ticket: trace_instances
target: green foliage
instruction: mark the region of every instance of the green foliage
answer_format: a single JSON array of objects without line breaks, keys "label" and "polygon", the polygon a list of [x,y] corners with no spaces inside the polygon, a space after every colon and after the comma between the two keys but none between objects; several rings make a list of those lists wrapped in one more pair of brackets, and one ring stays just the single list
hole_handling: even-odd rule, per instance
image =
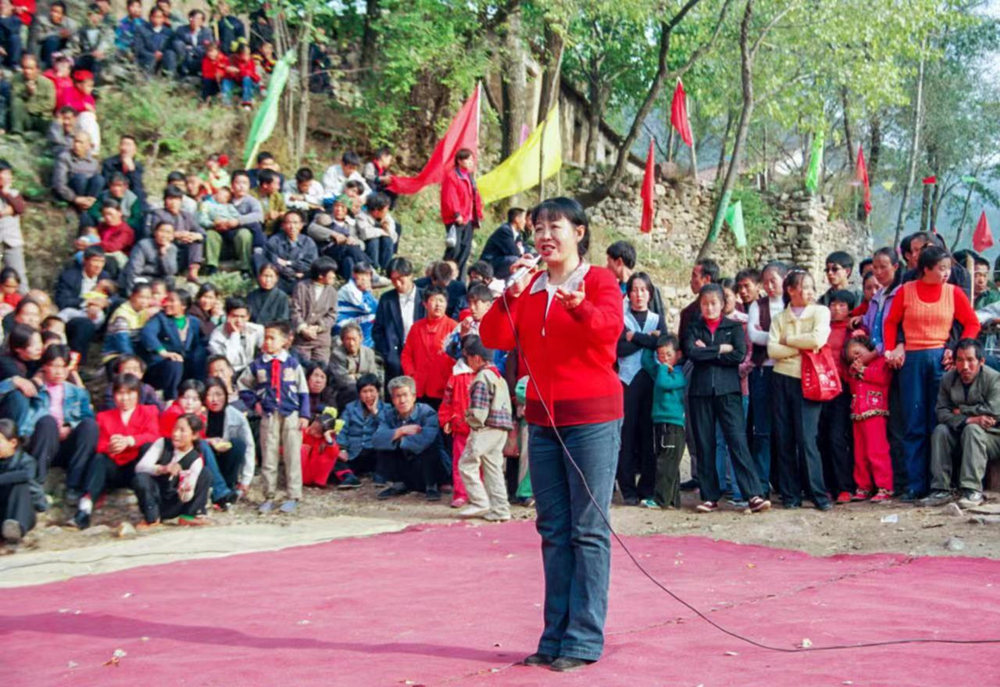
[{"label": "green foliage", "polygon": [[741,201],[748,247],[752,248],[762,243],[771,232],[777,229],[779,219],[773,207],[767,203],[757,190],[749,187],[737,187],[732,194],[731,203]]}]

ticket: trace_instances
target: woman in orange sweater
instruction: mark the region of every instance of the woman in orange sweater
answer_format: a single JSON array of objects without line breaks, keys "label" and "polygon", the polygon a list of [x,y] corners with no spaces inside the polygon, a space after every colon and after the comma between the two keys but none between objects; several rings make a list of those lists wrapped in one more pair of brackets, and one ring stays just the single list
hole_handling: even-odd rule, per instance
[{"label": "woman in orange sweater", "polygon": [[[913,502],[929,492],[929,462],[930,436],[936,425],[935,405],[941,378],[945,369],[952,368],[953,351],[947,347],[953,323],[956,319],[963,327],[961,338],[974,338],[979,334],[980,325],[968,298],[960,288],[947,283],[951,270],[951,256],[943,249],[933,245],[924,249],[918,260],[919,280],[901,285],[896,294],[884,326],[885,358],[890,366],[900,371],[900,386],[905,427],[904,454],[907,487],[902,497],[902,501]],[[900,324],[906,341],[897,343]]]}]

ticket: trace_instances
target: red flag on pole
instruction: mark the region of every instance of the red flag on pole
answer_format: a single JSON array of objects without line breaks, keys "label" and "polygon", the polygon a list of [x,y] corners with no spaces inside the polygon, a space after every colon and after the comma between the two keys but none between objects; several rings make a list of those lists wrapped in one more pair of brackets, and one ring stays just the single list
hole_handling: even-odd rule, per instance
[{"label": "red flag on pole", "polygon": [[977,252],[982,252],[994,245],[994,240],[988,222],[985,211],[982,211],[972,241],[973,249]]},{"label": "red flag on pole", "polygon": [[933,185],[937,183],[936,176],[932,175],[932,176],[925,177],[922,181],[923,185]]},{"label": "red flag on pole", "polygon": [[693,143],[693,139],[688,118],[686,103],[686,94],[681,81],[679,77],[677,83],[673,97],[671,109],[671,124],[678,132],[685,144],[691,147]]},{"label": "red flag on pole", "polygon": [[389,191],[402,195],[408,195],[416,193],[426,186],[440,183],[446,171],[452,167],[455,155],[461,148],[467,148],[473,151],[474,158],[478,160],[479,121],[480,107],[479,100],[481,87],[477,86],[473,94],[466,102],[452,121],[447,131],[437,144],[430,158],[421,172],[415,177],[393,176],[388,186]]},{"label": "red flag on pole", "polygon": [[856,180],[864,189],[864,209],[866,218],[870,214],[872,209],[870,184],[863,152],[863,147],[859,145],[856,167]]},{"label": "red flag on pole", "polygon": [[655,163],[654,148],[655,139],[651,139],[649,149],[641,192],[642,204],[642,212],[641,231],[648,234],[652,232],[654,215],[655,179],[654,167]]}]

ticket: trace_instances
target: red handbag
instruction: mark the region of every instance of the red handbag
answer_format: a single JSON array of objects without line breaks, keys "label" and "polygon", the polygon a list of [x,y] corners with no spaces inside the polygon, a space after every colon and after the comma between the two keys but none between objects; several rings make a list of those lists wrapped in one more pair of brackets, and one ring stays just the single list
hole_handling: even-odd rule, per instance
[{"label": "red handbag", "polygon": [[806,400],[819,401],[828,401],[837,397],[842,392],[842,386],[834,353],[825,346],[817,352],[806,350],[801,351],[801,377],[803,396]]}]

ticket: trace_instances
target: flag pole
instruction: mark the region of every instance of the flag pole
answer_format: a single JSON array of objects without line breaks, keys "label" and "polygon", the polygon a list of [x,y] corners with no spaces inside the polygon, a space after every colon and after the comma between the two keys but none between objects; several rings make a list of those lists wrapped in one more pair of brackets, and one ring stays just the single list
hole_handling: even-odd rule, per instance
[{"label": "flag pole", "polygon": [[548,114],[547,112],[543,120],[539,148],[539,183],[538,202],[541,203],[545,198],[544,169],[546,131],[548,124]]}]

